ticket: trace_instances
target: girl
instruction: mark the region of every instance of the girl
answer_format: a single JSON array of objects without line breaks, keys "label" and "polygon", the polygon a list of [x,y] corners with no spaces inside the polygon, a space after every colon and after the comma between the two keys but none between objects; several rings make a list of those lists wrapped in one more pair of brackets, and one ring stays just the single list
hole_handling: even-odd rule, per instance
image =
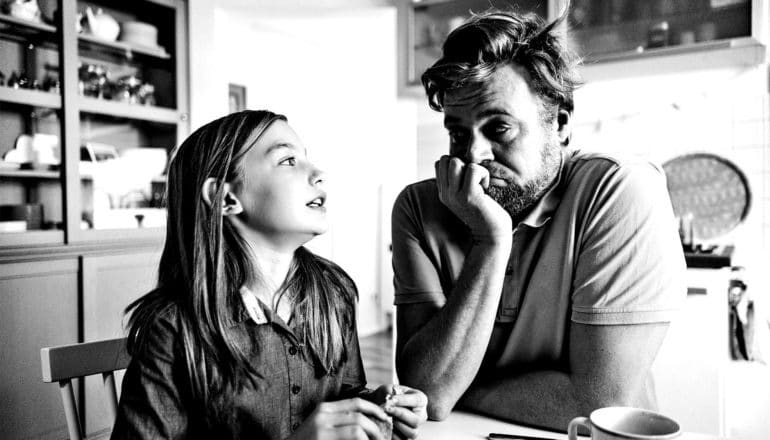
[{"label": "girl", "polygon": [[[339,266],[308,251],[302,245],[327,229],[323,173],[311,163],[301,142],[282,116],[266,111],[244,111],[218,119],[197,130],[179,147],[171,161],[168,174],[168,218],[166,242],[160,262],[158,287],[128,307],[131,313],[128,348],[133,358],[124,378],[118,415],[111,438],[131,438],[382,439],[378,424],[392,419],[394,432],[404,438],[415,438],[418,425],[426,420],[426,397],[422,392],[403,386],[384,385],[374,391],[367,390],[358,345],[354,308],[358,293],[350,277]],[[387,395],[389,406],[380,407]]]}]

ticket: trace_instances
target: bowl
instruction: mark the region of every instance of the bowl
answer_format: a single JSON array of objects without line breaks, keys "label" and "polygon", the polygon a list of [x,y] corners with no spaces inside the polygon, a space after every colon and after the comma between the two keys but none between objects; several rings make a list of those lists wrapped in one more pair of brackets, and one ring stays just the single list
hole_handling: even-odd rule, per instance
[{"label": "bowl", "polygon": [[142,46],[152,48],[158,48],[157,38],[158,32],[157,27],[148,23],[136,21],[127,21],[122,23],[121,33],[119,39],[119,41],[134,45]]}]

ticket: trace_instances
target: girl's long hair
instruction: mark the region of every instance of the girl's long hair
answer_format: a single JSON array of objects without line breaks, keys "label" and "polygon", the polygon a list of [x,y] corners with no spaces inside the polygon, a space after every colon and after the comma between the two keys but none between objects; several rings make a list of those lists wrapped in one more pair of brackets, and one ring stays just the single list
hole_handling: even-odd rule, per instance
[{"label": "girl's long hair", "polygon": [[[267,111],[244,111],[226,116],[201,127],[186,139],[172,155],[167,175],[167,207],[168,215],[165,246],[160,260],[157,288],[128,306],[125,312],[131,314],[129,322],[128,349],[132,356],[146,351],[148,332],[160,317],[173,311],[177,325],[178,347],[182,347],[190,396],[205,411],[214,395],[243,386],[243,378],[255,385],[261,366],[250,363],[247,351],[230,331],[241,300],[238,288],[257,279],[258,272],[251,259],[246,243],[228,217],[223,216],[224,181],[237,188],[243,176],[242,158],[251,145],[275,120],[287,120],[284,116]],[[310,346],[323,370],[330,371],[346,358],[345,342],[353,332],[355,303],[357,295],[353,281],[337,266],[303,248],[296,250],[290,273],[281,290],[281,295],[292,295],[296,335]],[[202,196],[203,183],[211,176],[218,183],[210,196],[210,205],[205,203]]]}]

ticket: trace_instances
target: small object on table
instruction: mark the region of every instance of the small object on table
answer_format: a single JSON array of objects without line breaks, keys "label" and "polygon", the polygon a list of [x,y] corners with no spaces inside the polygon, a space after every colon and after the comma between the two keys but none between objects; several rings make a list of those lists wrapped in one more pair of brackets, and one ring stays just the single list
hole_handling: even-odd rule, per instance
[{"label": "small object on table", "polygon": [[495,433],[491,433],[488,435],[488,439],[493,440],[501,440],[505,439],[510,440],[556,440],[555,438],[531,436],[516,434]]},{"label": "small object on table", "polygon": [[[383,439],[390,440],[393,436],[393,424],[392,417],[388,415],[386,421],[373,417],[369,417],[375,424],[378,428],[381,434]],[[385,397],[384,402],[379,405],[386,413],[395,407],[394,396],[402,394],[402,390],[394,385],[392,393],[388,393]]]},{"label": "small object on table", "polygon": [[667,46],[668,42],[669,30],[669,25],[667,21],[662,21],[651,26],[648,33],[648,41],[647,48],[656,48],[663,47]]},{"label": "small object on table", "polygon": [[714,22],[707,21],[700,24],[697,29],[696,38],[697,41],[714,41],[717,37],[716,26]]}]

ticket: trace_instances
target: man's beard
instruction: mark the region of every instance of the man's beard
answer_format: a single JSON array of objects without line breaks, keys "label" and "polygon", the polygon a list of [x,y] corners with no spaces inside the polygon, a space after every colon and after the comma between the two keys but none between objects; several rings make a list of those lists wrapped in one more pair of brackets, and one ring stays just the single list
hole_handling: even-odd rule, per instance
[{"label": "man's beard", "polygon": [[520,185],[510,182],[505,186],[489,186],[486,193],[494,200],[504,208],[514,220],[518,221],[536,204],[555,177],[561,162],[561,147],[558,141],[550,141],[541,152],[540,173],[531,179]]}]

